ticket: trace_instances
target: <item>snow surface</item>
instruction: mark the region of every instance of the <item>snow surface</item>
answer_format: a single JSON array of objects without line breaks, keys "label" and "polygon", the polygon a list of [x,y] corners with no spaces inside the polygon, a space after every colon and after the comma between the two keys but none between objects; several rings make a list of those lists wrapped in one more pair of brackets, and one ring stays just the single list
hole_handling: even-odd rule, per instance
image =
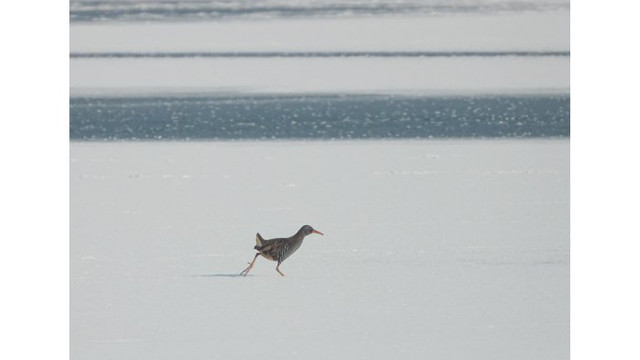
[{"label": "snow surface", "polygon": [[473,94],[533,92],[569,93],[569,57],[518,58],[510,57],[369,58],[248,58],[214,59],[206,58],[166,59],[73,59],[70,83],[72,95],[108,94],[127,95],[143,93],[148,94],[179,93],[296,93],[382,93]]},{"label": "snow surface", "polygon": [[[71,143],[71,354],[73,359],[251,359],[568,359],[569,347],[569,140],[441,140],[437,141],[274,142]],[[302,224],[309,224],[326,234],[307,238],[299,251],[280,266],[286,277],[277,275],[274,263],[261,258],[247,278],[236,276],[252,258],[255,232],[267,238],[292,235]]]},{"label": "snow surface", "polygon": [[70,28],[70,52],[142,52],[243,51],[464,51],[481,50],[485,51],[542,50],[569,51],[569,9],[554,11],[510,12],[494,14],[468,13],[427,16],[421,15],[352,17],[344,18],[319,18],[198,22],[156,23],[105,23],[73,24]]},{"label": "snow surface", "polygon": [[[72,57],[70,64],[70,84],[72,96],[103,94],[123,96],[135,94],[200,93],[385,93],[472,94],[539,92],[567,93],[569,88],[569,12],[567,8],[547,11],[466,12],[431,15],[419,14],[358,16],[333,18],[325,17],[172,22],[119,22],[73,23],[70,28],[70,48],[72,54],[136,53],[139,57],[155,53],[192,54],[184,58],[119,58],[115,57],[95,58]],[[388,57],[324,58],[313,57],[201,58],[193,54],[224,52],[278,53],[287,52],[417,52],[448,53],[455,52],[560,52],[564,56],[536,56]]]}]

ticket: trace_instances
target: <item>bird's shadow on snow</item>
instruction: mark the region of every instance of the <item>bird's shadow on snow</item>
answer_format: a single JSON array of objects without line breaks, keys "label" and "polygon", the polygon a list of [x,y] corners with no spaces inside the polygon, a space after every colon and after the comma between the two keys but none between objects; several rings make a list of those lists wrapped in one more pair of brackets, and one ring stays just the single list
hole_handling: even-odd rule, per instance
[{"label": "bird's shadow on snow", "polygon": [[[245,277],[244,275],[236,273],[218,273],[214,274],[203,274],[189,275],[189,277],[236,277]],[[254,276],[252,275],[246,275],[249,276]]]}]

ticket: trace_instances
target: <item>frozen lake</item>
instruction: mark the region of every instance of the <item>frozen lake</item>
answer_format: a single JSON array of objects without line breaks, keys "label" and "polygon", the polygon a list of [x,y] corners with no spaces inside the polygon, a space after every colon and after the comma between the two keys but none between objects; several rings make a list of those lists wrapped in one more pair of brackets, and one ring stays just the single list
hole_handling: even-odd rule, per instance
[{"label": "frozen lake", "polygon": [[[567,359],[569,351],[569,141],[565,140],[454,140],[320,142],[275,142],[71,143],[71,356],[76,359],[318,359],[337,358],[360,359],[425,359]],[[270,238],[290,235],[307,222],[326,235],[308,237],[300,250],[280,266],[287,277],[277,275],[274,263],[260,258],[249,277],[235,277],[252,257],[255,232]]]},{"label": "frozen lake", "polygon": [[72,96],[93,95],[108,95],[165,94],[178,92],[184,94],[214,93],[223,94],[263,94],[267,93],[284,94],[337,94],[379,93],[386,94],[495,94],[532,92],[569,93],[569,59],[565,57],[506,57],[382,58],[378,57],[356,58],[199,58],[86,59],[72,59],[71,92]]},{"label": "frozen lake", "polygon": [[71,72],[70,83],[72,96],[103,94],[125,96],[134,94],[255,93],[283,94],[302,93],[401,93],[472,94],[540,92],[569,93],[569,4],[565,1],[521,1],[475,0],[452,4],[448,1],[305,2],[285,1],[177,3],[171,2],[148,3],[108,2],[104,3],[78,2],[72,5],[72,25],[70,29]]},{"label": "frozen lake", "polygon": [[[569,358],[569,1],[560,0],[426,0],[366,0],[116,1],[85,2],[71,1],[70,60],[71,355],[75,359],[107,360],[176,359],[425,359],[549,360]],[[282,264],[283,278],[276,273],[274,263],[261,258],[247,278],[237,276],[253,257],[256,231],[268,238],[291,236],[306,223],[326,234],[307,238],[299,251]]]},{"label": "frozen lake", "polygon": [[367,16],[331,17],[286,17],[271,19],[173,22],[169,20],[160,22],[111,22],[73,23],[70,30],[71,53],[141,52],[243,51],[368,51],[376,50],[393,51],[420,50],[450,51],[463,50],[490,50],[494,51],[517,50],[569,50],[569,8],[550,11],[502,11],[486,13],[412,14],[398,15],[372,14]]}]

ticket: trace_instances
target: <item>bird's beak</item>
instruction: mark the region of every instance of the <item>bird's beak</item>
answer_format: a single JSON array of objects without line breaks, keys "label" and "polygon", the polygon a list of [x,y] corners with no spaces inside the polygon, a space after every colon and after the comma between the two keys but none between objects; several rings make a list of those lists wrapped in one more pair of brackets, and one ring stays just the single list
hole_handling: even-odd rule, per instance
[{"label": "bird's beak", "polygon": [[314,229],[313,231],[312,229],[312,233],[315,233],[321,235],[325,235],[323,233]]}]

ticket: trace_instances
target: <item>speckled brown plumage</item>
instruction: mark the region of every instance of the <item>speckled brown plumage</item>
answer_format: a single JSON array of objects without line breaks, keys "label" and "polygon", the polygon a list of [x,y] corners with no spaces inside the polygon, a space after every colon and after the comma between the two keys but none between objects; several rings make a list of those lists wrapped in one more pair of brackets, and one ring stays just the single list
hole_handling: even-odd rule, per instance
[{"label": "speckled brown plumage", "polygon": [[253,266],[258,256],[262,255],[265,258],[277,262],[276,270],[280,275],[285,276],[279,269],[280,264],[297,250],[301,246],[305,236],[309,235],[313,233],[325,235],[308,225],[304,225],[297,233],[290,237],[286,238],[278,238],[267,240],[263,239],[259,233],[256,234],[256,245],[254,249],[258,250],[253,260],[246,269],[239,274],[246,276]]}]

